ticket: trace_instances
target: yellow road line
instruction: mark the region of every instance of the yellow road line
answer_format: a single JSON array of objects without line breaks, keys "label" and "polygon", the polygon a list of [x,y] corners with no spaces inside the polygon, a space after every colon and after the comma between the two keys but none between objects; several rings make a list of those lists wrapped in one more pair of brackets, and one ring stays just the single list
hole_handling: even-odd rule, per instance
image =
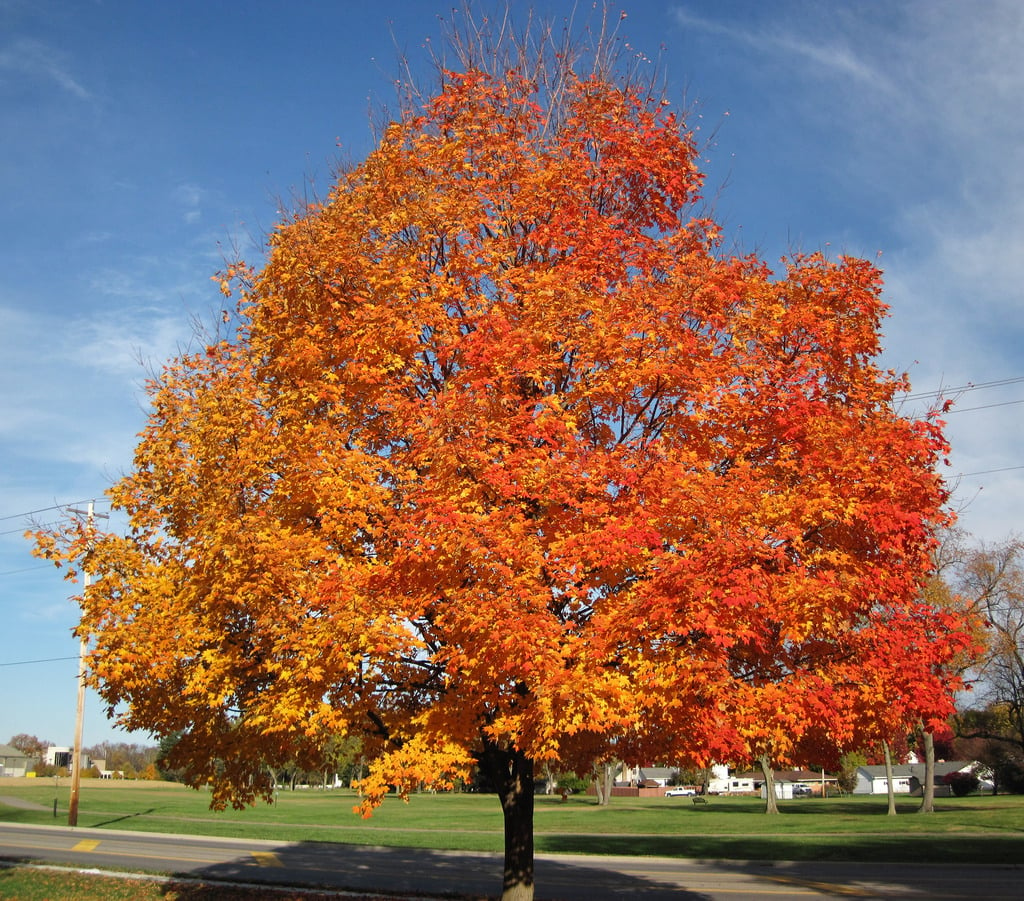
[{"label": "yellow road line", "polygon": [[876,897],[876,892],[852,886],[792,877],[769,875],[761,875],[760,878],[770,882],[813,890],[817,892],[825,892],[844,897],[861,898],[869,898]]},{"label": "yellow road line", "polygon": [[100,844],[100,840],[83,839],[74,845],[71,850],[85,852],[93,851]]},{"label": "yellow road line", "polygon": [[283,867],[283,864],[276,854],[272,852],[251,852],[253,857],[261,867]]}]

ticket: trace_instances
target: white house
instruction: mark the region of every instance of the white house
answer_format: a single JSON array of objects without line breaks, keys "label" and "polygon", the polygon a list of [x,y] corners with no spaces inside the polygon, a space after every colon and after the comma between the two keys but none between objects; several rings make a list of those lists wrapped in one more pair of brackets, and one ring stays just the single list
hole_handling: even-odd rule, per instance
[{"label": "white house", "polygon": [[648,766],[634,767],[624,764],[620,771],[617,781],[620,785],[647,786],[665,787],[674,779],[678,772],[675,768]]},{"label": "white house", "polygon": [[713,765],[712,774],[709,780],[707,789],[709,794],[724,794],[737,793],[742,794],[753,793],[757,790],[754,778],[749,774],[730,774],[728,767],[723,765]]},{"label": "white house", "polygon": [[[920,794],[925,775],[925,763],[892,765],[893,794]],[[853,794],[887,794],[888,788],[885,766],[862,766],[857,768],[857,780]],[[945,779],[949,774],[957,772],[970,773],[976,765],[971,761],[937,761],[935,765],[934,783],[937,789],[948,792],[948,787]]]}]

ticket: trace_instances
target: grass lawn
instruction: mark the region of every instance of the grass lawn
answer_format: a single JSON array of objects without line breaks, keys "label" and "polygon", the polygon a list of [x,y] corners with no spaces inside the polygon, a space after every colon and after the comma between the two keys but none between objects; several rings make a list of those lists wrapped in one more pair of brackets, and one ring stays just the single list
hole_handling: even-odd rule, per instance
[{"label": "grass lawn", "polygon": [[[269,887],[238,887],[223,884],[171,879],[144,879],[87,873],[66,868],[38,868],[14,866],[0,868],[0,898],[22,901],[132,901],[334,901],[342,896],[338,893],[299,892]],[[362,896],[362,901],[390,901],[386,896],[368,896]]]},{"label": "grass lawn", "polygon": [[[935,815],[917,815],[918,799],[899,800],[899,816],[888,817],[885,797],[811,798],[780,802],[780,816],[763,815],[763,802],[749,798],[712,798],[706,806],[694,806],[688,798],[614,798],[609,807],[598,807],[593,797],[537,797],[535,825],[537,852],[678,856],[696,858],[1017,863],[1024,858],[1024,796],[938,798]],[[318,841],[460,850],[499,851],[503,848],[502,817],[495,795],[414,795],[408,804],[390,796],[370,820],[362,820],[351,811],[358,799],[348,790],[281,792],[275,805],[217,813],[208,810],[209,795],[167,783],[104,782],[84,780],[80,797],[79,826],[161,832],[177,832],[287,841]],[[0,784],[0,821],[66,825],[68,788],[48,780],[3,780]],[[40,805],[36,810],[12,806],[15,800]],[[55,798],[59,817],[52,815]]]}]

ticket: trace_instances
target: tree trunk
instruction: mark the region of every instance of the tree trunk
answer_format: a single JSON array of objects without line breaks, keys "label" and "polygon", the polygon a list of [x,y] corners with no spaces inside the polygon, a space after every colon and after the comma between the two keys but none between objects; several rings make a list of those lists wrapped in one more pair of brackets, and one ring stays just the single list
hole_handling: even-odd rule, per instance
[{"label": "tree trunk", "polygon": [[764,784],[766,796],[766,801],[765,814],[778,814],[779,810],[778,806],[773,773],[770,759],[765,755],[759,758],[759,763],[764,779]]},{"label": "tree trunk", "polygon": [[935,752],[933,732],[924,731],[925,776],[922,788],[922,803],[919,809],[920,813],[934,813]]},{"label": "tree trunk", "polygon": [[897,813],[895,804],[894,791],[892,760],[890,748],[887,742],[882,743],[883,748],[885,767],[887,789],[888,805],[888,815],[893,816]]},{"label": "tree trunk", "polygon": [[534,801],[534,761],[513,748],[506,749],[487,743],[479,761],[498,791],[503,813],[505,838],[503,887],[501,901],[532,901],[534,894],[534,844],[533,823]]},{"label": "tree trunk", "polygon": [[595,775],[596,792],[599,806],[607,806],[610,802],[614,778],[614,762],[608,761],[599,766]]}]

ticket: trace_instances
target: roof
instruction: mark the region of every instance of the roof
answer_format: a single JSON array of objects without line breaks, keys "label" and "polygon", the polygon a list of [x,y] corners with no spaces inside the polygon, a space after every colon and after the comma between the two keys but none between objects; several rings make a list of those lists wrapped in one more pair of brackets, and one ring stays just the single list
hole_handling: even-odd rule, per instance
[{"label": "roof", "polygon": [[[935,777],[940,778],[954,772],[958,772],[974,766],[974,761],[936,761],[934,771]],[[923,762],[915,764],[892,765],[893,776],[898,778],[909,777],[923,777],[925,773],[925,765]],[[858,771],[862,772],[872,779],[886,779],[886,769],[884,765],[858,766]]]},{"label": "roof", "polygon": [[[813,782],[820,783],[822,779],[821,771],[799,770],[783,770],[773,771],[773,778],[776,783],[802,783]],[[760,769],[737,774],[731,778],[742,779],[751,779],[759,781],[764,778]],[[835,782],[837,777],[825,775],[825,781]]]},{"label": "roof", "polygon": [[28,755],[14,747],[9,745],[4,745],[0,744],[0,758],[13,758],[30,759]]},{"label": "roof", "polygon": [[640,767],[639,770],[643,777],[647,779],[665,779],[670,778],[676,775],[677,770],[669,767]]}]

